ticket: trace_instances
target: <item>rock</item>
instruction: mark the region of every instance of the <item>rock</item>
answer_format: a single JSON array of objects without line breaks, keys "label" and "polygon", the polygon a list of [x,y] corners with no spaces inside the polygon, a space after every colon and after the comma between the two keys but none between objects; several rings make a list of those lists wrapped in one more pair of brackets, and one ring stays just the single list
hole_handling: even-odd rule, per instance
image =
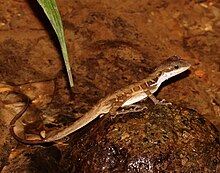
[{"label": "rock", "polygon": [[65,172],[84,173],[93,173],[102,172],[109,173],[124,172],[131,173],[138,172],[138,173],[157,172],[220,172],[220,153],[219,132],[210,122],[194,111],[174,105],[168,107],[156,105],[150,109],[146,109],[140,112],[133,112],[120,114],[114,117],[106,114],[103,118],[97,120],[81,131],[79,132],[80,138],[75,138],[72,146],[64,152],[61,163]]}]

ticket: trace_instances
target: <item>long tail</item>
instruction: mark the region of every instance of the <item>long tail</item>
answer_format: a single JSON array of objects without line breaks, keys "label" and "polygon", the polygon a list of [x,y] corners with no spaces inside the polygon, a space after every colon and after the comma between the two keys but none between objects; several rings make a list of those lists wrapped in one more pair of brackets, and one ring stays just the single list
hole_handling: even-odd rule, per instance
[{"label": "long tail", "polygon": [[22,99],[25,103],[25,105],[20,112],[16,114],[14,118],[11,120],[9,130],[10,130],[10,134],[18,141],[25,144],[42,144],[46,142],[42,139],[43,140],[27,140],[20,137],[16,135],[16,133],[14,131],[15,124],[17,121],[24,113],[28,108],[31,102],[31,101],[28,96],[27,96],[24,94],[20,92],[14,91],[10,91],[10,93],[14,93],[20,96],[21,96]]}]

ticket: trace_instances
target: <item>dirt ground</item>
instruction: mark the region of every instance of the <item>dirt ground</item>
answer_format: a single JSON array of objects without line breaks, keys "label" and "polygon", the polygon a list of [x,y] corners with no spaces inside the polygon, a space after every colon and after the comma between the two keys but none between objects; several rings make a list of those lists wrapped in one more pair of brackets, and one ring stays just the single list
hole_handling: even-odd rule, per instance
[{"label": "dirt ground", "polygon": [[[191,62],[192,66],[189,71],[182,75],[177,79],[173,79],[165,83],[157,93],[157,97],[182,106],[193,109],[213,122],[220,129],[220,2],[212,0],[196,0],[192,1],[182,0],[176,2],[167,0],[163,1],[157,0],[153,1],[145,0],[134,1],[130,0],[121,1],[111,0],[100,1],[96,0],[84,1],[78,0],[74,1],[62,0],[57,1],[64,27],[67,46],[75,85],[71,93],[69,89],[65,69],[56,36],[42,10],[36,2],[19,0],[7,0],[0,3],[0,86],[11,86],[23,92],[31,98],[32,104],[29,113],[29,121],[34,121],[40,116],[49,119],[58,117],[57,123],[66,121],[70,122],[87,112],[99,99],[112,92],[144,78],[162,61],[173,55],[177,55]],[[1,146],[7,146],[8,150],[14,147],[15,142],[7,130],[7,126],[14,115],[21,107],[15,103],[18,98],[12,97],[6,101],[7,106],[1,103],[1,127],[2,135]],[[6,158],[8,153],[4,153]]]}]

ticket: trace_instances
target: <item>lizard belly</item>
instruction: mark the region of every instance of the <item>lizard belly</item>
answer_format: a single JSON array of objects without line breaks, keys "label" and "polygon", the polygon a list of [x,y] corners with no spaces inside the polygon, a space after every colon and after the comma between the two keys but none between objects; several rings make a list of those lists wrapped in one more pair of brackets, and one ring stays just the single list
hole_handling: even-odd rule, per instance
[{"label": "lizard belly", "polygon": [[130,98],[123,103],[121,107],[123,107],[131,105],[142,100],[147,97],[149,96],[144,92],[142,92],[140,93],[135,95]]}]

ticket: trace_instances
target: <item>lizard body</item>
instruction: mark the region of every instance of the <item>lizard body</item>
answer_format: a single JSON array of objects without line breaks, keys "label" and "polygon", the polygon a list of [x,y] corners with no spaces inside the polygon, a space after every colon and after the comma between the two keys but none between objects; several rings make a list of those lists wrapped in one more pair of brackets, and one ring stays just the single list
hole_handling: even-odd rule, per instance
[{"label": "lizard body", "polygon": [[156,104],[162,103],[154,97],[153,93],[155,93],[160,86],[162,82],[187,70],[191,65],[184,60],[176,56],[173,56],[162,62],[162,64],[157,68],[146,78],[140,81],[126,87],[117,91],[112,94],[107,96],[99,101],[94,107],[83,116],[72,124],[66,127],[56,130],[47,133],[45,138],[41,140],[19,140],[24,143],[32,144],[52,142],[61,139],[83,127],[98,117],[108,113],[113,114],[118,108],[128,106],[140,101],[148,97]]}]

